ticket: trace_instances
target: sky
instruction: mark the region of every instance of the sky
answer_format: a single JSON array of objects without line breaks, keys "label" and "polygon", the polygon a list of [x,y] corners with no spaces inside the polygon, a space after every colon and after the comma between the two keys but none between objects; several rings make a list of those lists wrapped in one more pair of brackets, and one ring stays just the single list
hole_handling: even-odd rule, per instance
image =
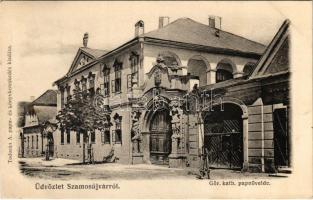
[{"label": "sky", "polygon": [[14,66],[14,86],[18,92],[19,100],[29,101],[31,96],[38,97],[46,90],[56,88],[52,86],[53,82],[67,73],[77,51],[82,45],[82,39],[85,32],[89,33],[88,47],[109,50],[115,48],[134,37],[134,24],[139,20],[143,20],[145,24],[145,32],[157,29],[159,16],[169,16],[171,22],[181,17],[186,17],[208,25],[208,15],[216,15],[222,17],[222,29],[267,45],[271,40],[286,17],[279,10],[276,4],[268,2],[201,2],[197,1],[191,2],[117,2],[110,1],[106,2],[81,2],[8,2],[2,3],[3,13],[7,20],[3,22],[6,29],[6,37],[12,44],[12,50]]}]

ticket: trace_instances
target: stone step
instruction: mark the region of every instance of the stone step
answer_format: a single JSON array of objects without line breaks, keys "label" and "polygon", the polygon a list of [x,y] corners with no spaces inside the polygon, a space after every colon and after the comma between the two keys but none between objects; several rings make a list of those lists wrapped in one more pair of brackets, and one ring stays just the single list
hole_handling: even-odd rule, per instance
[{"label": "stone step", "polygon": [[278,170],[278,173],[291,174],[292,172],[292,168],[288,167],[280,167],[276,170]]}]

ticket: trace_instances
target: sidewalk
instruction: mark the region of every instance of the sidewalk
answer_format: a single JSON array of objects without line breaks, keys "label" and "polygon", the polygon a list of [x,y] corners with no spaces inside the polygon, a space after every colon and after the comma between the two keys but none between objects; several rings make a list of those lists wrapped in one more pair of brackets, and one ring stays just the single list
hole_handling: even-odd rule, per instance
[{"label": "sidewalk", "polygon": [[[144,164],[128,165],[116,163],[111,163],[78,165],[79,161],[75,160],[63,159],[60,158],[48,161],[45,161],[44,158],[24,158],[20,160],[21,172],[26,175],[33,177],[51,179],[53,178],[66,180],[73,179],[102,179],[104,180],[109,179],[114,180],[119,179],[123,180],[154,179],[197,179],[198,169],[194,168],[186,168],[182,169],[174,168],[170,168],[166,166]],[[215,180],[220,179],[270,179],[269,174],[263,173],[252,173],[223,169],[212,169],[210,175],[211,179]]]}]

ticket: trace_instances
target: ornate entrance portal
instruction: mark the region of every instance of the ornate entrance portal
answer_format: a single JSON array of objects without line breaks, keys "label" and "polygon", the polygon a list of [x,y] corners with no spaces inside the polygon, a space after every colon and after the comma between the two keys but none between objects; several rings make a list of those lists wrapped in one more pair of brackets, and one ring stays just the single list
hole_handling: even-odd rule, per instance
[{"label": "ornate entrance portal", "polygon": [[214,111],[210,111],[206,112],[204,119],[204,146],[208,149],[209,155],[209,163],[211,167],[221,168],[236,169],[241,169],[243,162],[243,156],[242,117],[242,112],[241,108],[235,105],[229,104],[225,104],[223,108],[219,107],[215,107]]},{"label": "ornate entrance portal", "polygon": [[156,111],[154,115],[153,116],[152,121],[150,127],[150,160],[152,164],[161,164],[168,165],[169,161],[168,157],[171,152],[171,128],[170,117],[168,111],[164,110],[160,111]]}]

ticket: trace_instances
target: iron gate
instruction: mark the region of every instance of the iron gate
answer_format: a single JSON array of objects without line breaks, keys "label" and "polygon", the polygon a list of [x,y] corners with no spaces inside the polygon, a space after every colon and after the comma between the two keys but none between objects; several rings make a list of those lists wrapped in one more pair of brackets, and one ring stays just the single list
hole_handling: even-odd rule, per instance
[{"label": "iron gate", "polygon": [[209,123],[205,124],[204,145],[208,149],[209,155],[209,161],[210,167],[222,168],[235,169],[241,169],[243,161],[243,142],[241,124],[240,120],[224,120],[221,122]]}]

